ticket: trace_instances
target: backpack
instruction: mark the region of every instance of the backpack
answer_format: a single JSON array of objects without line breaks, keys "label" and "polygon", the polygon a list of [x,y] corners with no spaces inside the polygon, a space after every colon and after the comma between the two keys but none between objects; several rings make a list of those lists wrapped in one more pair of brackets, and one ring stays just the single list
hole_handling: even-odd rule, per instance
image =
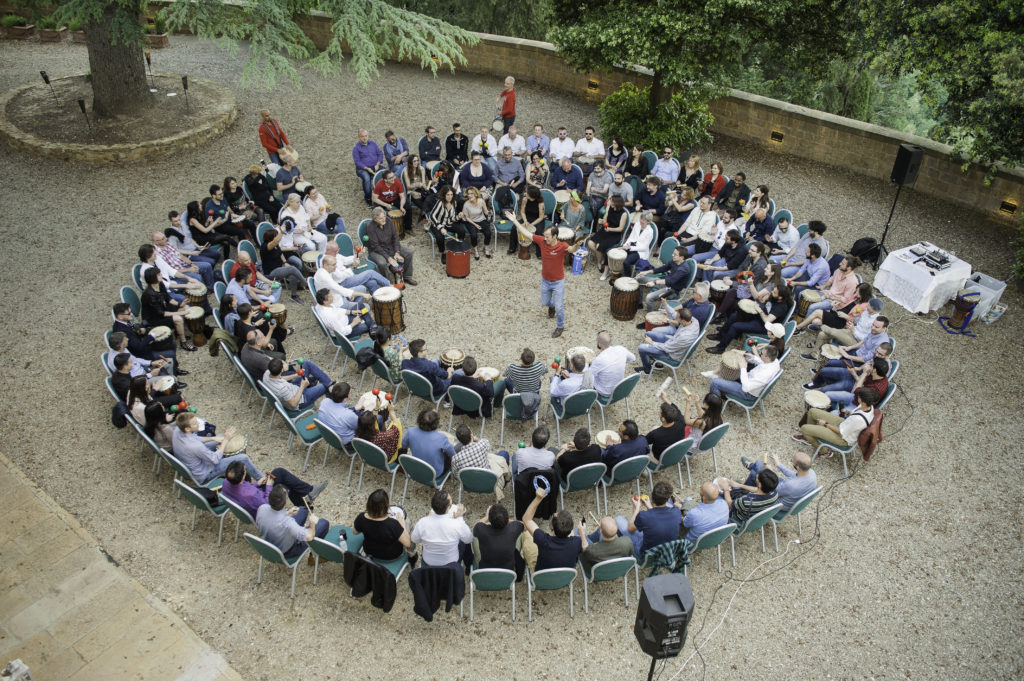
[{"label": "backpack", "polygon": [[[879,410],[875,409],[875,417],[858,436],[858,446],[860,447],[864,461],[868,461],[874,453],[877,446],[884,438],[882,432],[883,413]],[[863,413],[859,413],[861,417],[867,420]]]},{"label": "backpack", "polygon": [[128,425],[127,416],[129,413],[127,406],[124,402],[118,401],[112,408],[111,419],[112,425],[120,429],[124,428]]},{"label": "backpack", "polygon": [[372,366],[379,356],[375,352],[372,346],[365,346],[356,353],[355,360],[361,372],[362,371]]},{"label": "backpack", "polygon": [[495,193],[495,202],[497,206],[496,214],[504,217],[505,211],[513,211],[515,203],[514,195],[509,187],[503,185],[498,187]]},{"label": "backpack", "polygon": [[877,241],[873,238],[859,238],[853,245],[850,250],[850,255],[858,257],[863,263],[876,263],[880,255],[880,249]]}]

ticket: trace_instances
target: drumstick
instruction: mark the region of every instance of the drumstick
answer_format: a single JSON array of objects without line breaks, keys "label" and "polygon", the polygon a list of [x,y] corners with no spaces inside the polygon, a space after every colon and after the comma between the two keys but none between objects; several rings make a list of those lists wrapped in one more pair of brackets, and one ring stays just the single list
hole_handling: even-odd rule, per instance
[{"label": "drumstick", "polygon": [[600,526],[600,520],[590,511],[588,511],[589,514],[593,519],[598,526]]}]

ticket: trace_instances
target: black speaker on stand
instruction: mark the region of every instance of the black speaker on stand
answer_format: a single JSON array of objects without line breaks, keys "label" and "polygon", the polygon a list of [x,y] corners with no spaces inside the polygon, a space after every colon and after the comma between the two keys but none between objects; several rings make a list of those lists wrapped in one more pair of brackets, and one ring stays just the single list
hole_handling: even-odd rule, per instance
[{"label": "black speaker on stand", "polygon": [[648,680],[652,679],[656,660],[678,656],[685,643],[688,625],[694,610],[694,599],[687,577],[674,573],[647,578],[643,583],[634,626],[634,634],[642,650],[652,657]]},{"label": "black speaker on stand", "polygon": [[893,183],[897,184],[898,188],[878,246],[878,255],[874,262],[874,270],[878,269],[880,262],[889,252],[885,244],[886,239],[900,194],[904,185],[912,184],[916,181],[923,157],[923,148],[909,144],[900,144],[890,178]]}]

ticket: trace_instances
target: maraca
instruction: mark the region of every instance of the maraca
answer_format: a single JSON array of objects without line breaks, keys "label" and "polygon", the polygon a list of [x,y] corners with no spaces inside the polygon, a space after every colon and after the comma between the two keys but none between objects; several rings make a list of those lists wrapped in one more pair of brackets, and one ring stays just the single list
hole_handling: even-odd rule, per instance
[{"label": "maraca", "polygon": [[196,413],[197,409],[198,408],[192,407],[188,407],[188,411],[191,413]]},{"label": "maraca", "polygon": [[354,250],[357,255],[361,253],[362,249],[362,247],[360,246],[355,246]]},{"label": "maraca", "polygon": [[300,357],[298,358],[296,358],[295,362],[301,367],[305,361],[304,358]]},{"label": "maraca", "polygon": [[361,239],[364,242],[368,242],[369,240],[369,236],[364,234]]},{"label": "maraca", "polygon": [[264,311],[266,311],[267,307],[265,304],[260,304],[259,308],[261,312]]},{"label": "maraca", "polygon": [[187,404],[183,399],[182,401],[178,403],[179,410],[183,410],[187,409],[188,405]]},{"label": "maraca", "polygon": [[305,373],[305,370],[301,368],[298,368],[296,372],[298,376],[302,377]]},{"label": "maraca", "polygon": [[378,396],[380,393],[380,389],[375,387],[371,390],[371,391],[374,396]]},{"label": "maraca", "polygon": [[520,448],[525,448],[525,442],[523,441],[519,441],[518,446]]},{"label": "maraca", "polygon": [[273,316],[272,315],[268,310],[264,315],[265,319],[269,319]]},{"label": "maraca", "polygon": [[393,397],[394,396],[390,393],[385,393],[384,397],[386,401],[392,401]]},{"label": "maraca", "polygon": [[275,281],[271,284],[271,288],[272,290],[276,290],[281,288],[281,284],[280,283]]},{"label": "maraca", "polygon": [[173,413],[177,412],[179,408],[178,409],[178,405],[174,404],[176,405],[171,405],[170,410]]}]

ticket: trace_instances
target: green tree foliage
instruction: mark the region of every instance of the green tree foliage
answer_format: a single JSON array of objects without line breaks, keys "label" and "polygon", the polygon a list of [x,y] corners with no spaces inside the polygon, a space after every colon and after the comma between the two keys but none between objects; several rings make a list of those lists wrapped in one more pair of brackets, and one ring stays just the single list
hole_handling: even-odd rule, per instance
[{"label": "green tree foliage", "polygon": [[869,49],[879,54],[879,64],[892,74],[916,73],[918,88],[926,104],[937,108],[943,96],[947,96],[943,110],[945,120],[933,129],[933,135],[952,144],[975,161],[990,164],[1001,162],[1012,166],[1024,163],[1024,41],[1024,5],[1018,0],[905,0],[897,3],[886,0],[860,0],[860,13]]},{"label": "green tree foliage", "polygon": [[623,139],[627,145],[636,144],[647,150],[667,144],[682,150],[711,141],[709,131],[713,119],[705,104],[711,97],[710,89],[699,87],[682,87],[665,102],[656,105],[654,115],[650,115],[650,88],[640,88],[628,81],[619,89],[605,98],[599,106],[599,116],[603,135],[606,140],[615,137]]},{"label": "green tree foliage", "polygon": [[468,30],[545,41],[545,35],[551,25],[553,14],[552,0],[389,0],[394,6],[442,19]]}]

